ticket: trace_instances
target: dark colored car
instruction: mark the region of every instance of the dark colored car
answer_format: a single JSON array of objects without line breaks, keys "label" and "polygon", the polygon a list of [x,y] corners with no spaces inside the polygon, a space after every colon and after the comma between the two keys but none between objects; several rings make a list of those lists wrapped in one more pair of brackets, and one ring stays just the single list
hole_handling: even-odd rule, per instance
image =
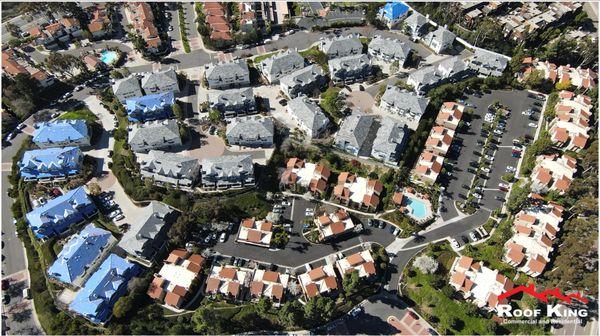
[{"label": "dark colored car", "polygon": [[468,244],[469,243],[469,239],[465,236],[463,235],[462,234],[461,239],[465,244]]}]

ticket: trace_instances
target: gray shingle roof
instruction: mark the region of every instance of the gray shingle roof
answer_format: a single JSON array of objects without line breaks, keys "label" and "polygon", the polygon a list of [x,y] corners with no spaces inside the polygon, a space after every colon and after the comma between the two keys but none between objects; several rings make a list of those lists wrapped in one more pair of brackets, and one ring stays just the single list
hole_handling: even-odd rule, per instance
[{"label": "gray shingle roof", "polygon": [[113,91],[115,95],[119,94],[121,92],[129,92],[135,90],[141,90],[140,83],[137,77],[133,75],[130,76],[122,79],[115,80],[115,82],[112,86]]},{"label": "gray shingle roof", "polygon": [[503,55],[497,54],[497,53],[482,49],[476,49],[474,54],[469,60],[469,67],[475,70],[486,74],[489,73],[495,76],[500,76],[508,64],[509,58]]},{"label": "gray shingle roof", "polygon": [[288,106],[291,113],[295,115],[299,122],[314,133],[317,133],[329,124],[329,120],[318,105],[305,96],[300,96],[289,101]]},{"label": "gray shingle roof", "polygon": [[125,233],[118,245],[128,253],[135,256],[139,256],[147,259],[152,258],[156,250],[154,247],[162,242],[155,242],[154,240],[165,224],[165,217],[169,215],[173,210],[163,203],[156,201],[152,201],[149,205],[136,211],[136,219],[130,221],[131,228]]},{"label": "gray shingle roof", "polygon": [[364,54],[360,54],[358,55],[352,55],[344,57],[337,58],[329,60],[328,64],[331,74],[343,69],[348,72],[358,70],[366,66],[366,65],[370,65],[370,60],[368,56]]},{"label": "gray shingle roof", "polygon": [[131,125],[129,132],[129,143],[132,148],[138,147],[153,148],[160,148],[165,147],[165,143],[171,142],[171,144],[181,144],[181,142],[178,123],[174,120],[170,119],[170,120],[153,121],[144,123]]},{"label": "gray shingle roof", "polygon": [[388,86],[386,90],[381,99],[381,100],[390,105],[401,108],[405,113],[413,114],[420,117],[424,114],[427,106],[430,100],[426,98],[421,98],[396,86]]},{"label": "gray shingle roof", "polygon": [[252,88],[240,88],[238,89],[231,89],[219,91],[210,91],[208,95],[209,102],[213,105],[222,105],[226,108],[229,106],[235,106],[242,105],[254,99],[254,93]]},{"label": "gray shingle roof", "polygon": [[320,41],[319,45],[321,50],[331,58],[340,57],[352,54],[362,54],[362,44],[359,38],[351,35],[343,36],[335,37],[331,39],[327,39]]},{"label": "gray shingle roof", "polygon": [[388,156],[392,153],[397,153],[400,149],[399,147],[402,145],[406,136],[406,125],[394,122],[391,118],[383,118],[382,125],[379,129],[375,138],[373,142],[372,152],[378,151],[384,153]]},{"label": "gray shingle roof", "polygon": [[260,68],[264,75],[272,81],[278,79],[287,74],[304,67],[304,58],[296,51],[289,50],[282,53],[280,53],[264,60],[260,64]]},{"label": "gray shingle roof", "polygon": [[446,28],[442,27],[443,26],[438,26],[438,29],[434,31],[429,33],[425,39],[427,41],[438,41],[443,45],[452,43],[456,37],[456,35]]},{"label": "gray shingle roof", "polygon": [[157,73],[151,73],[147,74],[142,78],[141,82],[143,88],[148,88],[163,87],[167,85],[171,85],[172,84],[177,85],[178,81],[177,80],[177,75],[174,69],[168,69],[168,70],[156,72]]},{"label": "gray shingle roof", "polygon": [[318,66],[313,64],[303,68],[295,71],[287,75],[280,78],[280,82],[285,85],[289,87],[293,87],[296,85],[305,85],[313,82],[320,76],[324,76],[323,70]]},{"label": "gray shingle roof", "polygon": [[424,67],[413,72],[409,74],[409,78],[413,81],[417,83],[426,84],[432,84],[436,83],[442,79],[441,74],[438,72],[436,67],[432,66],[427,66],[429,67]]},{"label": "gray shingle roof", "polygon": [[411,29],[411,32],[416,33],[426,24],[427,24],[427,18],[419,13],[415,11],[413,11],[413,13],[405,19],[404,23],[407,26]]},{"label": "gray shingle roof", "polygon": [[374,122],[374,117],[369,115],[364,115],[359,113],[355,113],[345,118],[342,123],[335,137],[335,143],[347,143],[356,148],[361,148]]},{"label": "gray shingle roof", "polygon": [[202,174],[215,175],[218,177],[239,176],[243,171],[249,175],[253,175],[253,163],[251,155],[224,155],[219,157],[202,159],[201,164]]},{"label": "gray shingle roof", "polygon": [[450,77],[467,69],[467,64],[457,56],[452,57],[441,61],[438,65],[438,71],[441,73],[442,77]]},{"label": "gray shingle roof", "polygon": [[274,136],[274,126],[273,119],[268,117],[267,118],[255,116],[253,117],[242,117],[233,119],[227,126],[227,130],[226,133],[227,137],[240,138],[245,140],[264,139]]},{"label": "gray shingle roof", "polygon": [[159,175],[163,178],[157,178],[159,180],[175,184],[179,181],[181,181],[187,184],[195,179],[199,170],[198,160],[192,157],[183,156],[183,155],[156,150],[151,150],[148,154],[148,161],[142,161],[140,165],[142,172],[147,172],[151,175]]},{"label": "gray shingle roof", "polygon": [[241,59],[229,62],[212,64],[207,64],[205,67],[205,75],[208,80],[212,80],[217,81],[221,78],[230,77],[236,77],[242,78],[249,75],[249,70],[246,61]]},{"label": "gray shingle roof", "polygon": [[397,39],[388,38],[384,38],[380,36],[375,36],[370,42],[368,47],[370,52],[374,51],[378,53],[382,54],[388,57],[396,59],[406,59],[408,56],[411,50],[410,46],[408,44],[404,43]]}]

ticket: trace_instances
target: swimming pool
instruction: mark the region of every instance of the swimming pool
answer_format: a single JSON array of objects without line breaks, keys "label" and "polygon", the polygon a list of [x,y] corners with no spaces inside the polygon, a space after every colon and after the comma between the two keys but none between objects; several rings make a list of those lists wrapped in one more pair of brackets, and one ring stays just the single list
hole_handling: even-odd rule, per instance
[{"label": "swimming pool", "polygon": [[423,200],[416,198],[407,197],[407,199],[406,204],[411,207],[411,212],[410,214],[418,220],[420,220],[425,219],[428,215],[427,205],[426,204]]},{"label": "swimming pool", "polygon": [[108,65],[112,64],[117,59],[117,55],[118,56],[116,51],[106,50],[105,50],[101,52],[101,58],[100,56],[101,61]]}]

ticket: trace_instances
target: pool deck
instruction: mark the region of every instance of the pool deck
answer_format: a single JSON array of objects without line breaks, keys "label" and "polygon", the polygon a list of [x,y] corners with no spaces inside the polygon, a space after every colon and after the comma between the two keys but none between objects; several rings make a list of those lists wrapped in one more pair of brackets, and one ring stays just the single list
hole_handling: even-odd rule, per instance
[{"label": "pool deck", "polygon": [[432,208],[431,202],[427,199],[420,197],[416,194],[404,191],[403,193],[406,198],[411,200],[411,202],[423,202],[425,209],[425,216],[421,217],[416,217],[418,216],[413,215],[413,208],[405,203],[404,202],[403,207],[409,211],[405,214],[420,224],[430,220],[430,219],[434,218]]}]

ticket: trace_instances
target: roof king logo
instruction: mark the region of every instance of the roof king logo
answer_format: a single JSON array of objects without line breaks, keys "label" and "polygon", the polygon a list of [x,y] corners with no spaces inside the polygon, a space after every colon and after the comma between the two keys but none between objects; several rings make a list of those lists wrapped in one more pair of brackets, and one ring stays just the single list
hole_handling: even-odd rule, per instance
[{"label": "roof king logo", "polygon": [[507,299],[514,295],[522,292],[529,295],[534,297],[543,302],[548,303],[550,296],[554,297],[557,299],[566,303],[571,303],[576,300],[582,303],[587,304],[589,300],[585,298],[578,293],[574,293],[565,295],[562,292],[560,288],[549,289],[539,292],[535,290],[535,284],[531,284],[528,286],[521,285],[516,287],[511,290],[505,292],[498,297],[499,300]]},{"label": "roof king logo", "polygon": [[[579,318],[583,318],[588,316],[587,308],[567,306],[566,304],[573,304],[575,300],[586,305],[590,301],[579,293],[563,294],[561,289],[557,288],[544,290],[540,292],[536,291],[535,286],[531,284],[527,286],[521,285],[498,296],[499,301],[505,300],[507,303],[509,298],[519,293],[523,293],[534,297],[540,301],[546,303],[545,309],[535,308],[537,309],[523,309],[515,308],[509,304],[502,304],[497,306],[497,313],[499,317],[524,317],[533,318],[538,322],[538,318],[544,315],[550,318],[567,318],[572,317]],[[550,304],[549,301],[552,296],[561,304]],[[575,323],[577,320],[567,320],[563,323]]]}]

